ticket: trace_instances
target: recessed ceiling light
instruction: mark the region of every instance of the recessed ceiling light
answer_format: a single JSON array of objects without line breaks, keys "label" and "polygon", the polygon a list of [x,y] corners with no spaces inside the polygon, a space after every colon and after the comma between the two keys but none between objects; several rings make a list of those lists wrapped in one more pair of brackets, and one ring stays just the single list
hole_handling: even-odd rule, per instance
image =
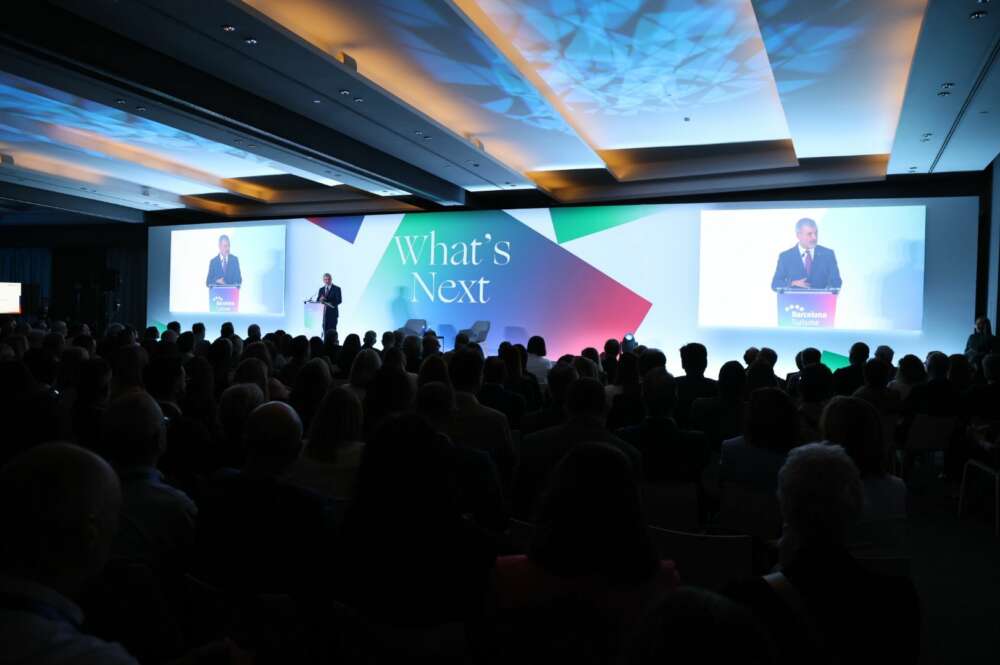
[{"label": "recessed ceiling light", "polygon": [[250,143],[252,144],[247,144],[247,147],[250,148],[256,148],[256,144],[254,144]]},{"label": "recessed ceiling light", "polygon": [[232,25],[224,25],[223,24],[222,29],[224,32],[231,33],[236,31],[236,27]]},{"label": "recessed ceiling light", "polygon": [[936,94],[940,97],[945,97],[950,95],[951,93],[950,92],[946,90],[942,90]]},{"label": "recessed ceiling light", "polygon": [[969,18],[972,20],[976,20],[981,19],[987,16],[988,12],[984,10],[978,10],[970,13]]},{"label": "recessed ceiling light", "polygon": [[135,110],[138,112],[144,112],[147,110],[146,107],[142,106],[137,106]]},{"label": "recessed ceiling light", "polygon": [[236,138],[235,140],[234,138],[234,143],[238,144],[242,143],[242,139],[238,138]]},{"label": "recessed ceiling light", "polygon": [[312,102],[314,104],[321,104],[322,100],[320,99],[313,99]]},{"label": "recessed ceiling light", "polygon": [[925,132],[922,136],[922,137],[927,138],[933,136],[933,133],[929,132]]},{"label": "recessed ceiling light", "polygon": [[347,89],[340,89],[338,94],[345,96],[349,96],[351,95],[351,91]]},{"label": "recessed ceiling light", "polygon": [[127,100],[123,98],[117,98],[114,102],[118,105],[125,105],[127,104]]},{"label": "recessed ceiling light", "polygon": [[471,165],[475,168],[479,168],[480,164],[478,163],[474,163]]},{"label": "recessed ceiling light", "polygon": [[355,97],[353,101],[356,103],[362,103],[364,102],[364,98],[359,97]]},{"label": "recessed ceiling light", "polygon": [[244,44],[252,46],[257,44],[258,40],[257,39],[252,37],[249,37],[244,40]]},{"label": "recessed ceiling light", "polygon": [[946,82],[941,84],[941,88],[946,90],[949,89],[953,88],[955,84],[952,82]]},{"label": "recessed ceiling light", "polygon": [[424,133],[420,130],[417,130],[413,133],[418,136],[423,136]]},{"label": "recessed ceiling light", "polygon": [[428,135],[424,135],[423,138],[425,140],[431,140],[432,137]]},{"label": "recessed ceiling light", "polygon": [[921,142],[926,143],[930,141],[930,138],[926,137],[922,137],[920,140]]}]

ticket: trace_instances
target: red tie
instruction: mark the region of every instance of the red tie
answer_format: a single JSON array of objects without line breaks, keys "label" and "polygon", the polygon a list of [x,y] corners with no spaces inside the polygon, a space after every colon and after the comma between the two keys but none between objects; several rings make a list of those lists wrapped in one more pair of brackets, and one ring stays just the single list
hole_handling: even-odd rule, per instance
[{"label": "red tie", "polygon": [[810,252],[806,251],[804,259],[804,264],[805,270],[807,277],[810,276],[813,262]]}]

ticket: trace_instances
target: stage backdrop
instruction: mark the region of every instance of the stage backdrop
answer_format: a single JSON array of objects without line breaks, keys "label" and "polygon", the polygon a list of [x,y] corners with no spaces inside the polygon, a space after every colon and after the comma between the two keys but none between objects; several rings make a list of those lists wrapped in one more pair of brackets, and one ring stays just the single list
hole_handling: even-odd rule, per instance
[{"label": "stage backdrop", "polygon": [[[960,350],[973,318],[978,207],[975,197],[895,200],[782,202],[755,204],[640,205],[348,216],[149,229],[149,324],[206,322],[211,337],[227,319],[241,329],[256,321],[266,330],[281,328],[292,333],[321,334],[308,326],[303,301],[314,296],[326,271],[343,292],[339,333],[398,329],[410,319],[424,319],[450,343],[455,332],[482,320],[491,323],[486,348],[492,352],[501,341],[525,342],[531,334],[544,335],[553,358],[633,332],[640,343],[665,349],[671,370],[680,371],[676,348],[691,340],[709,344],[711,368],[739,355],[750,344],[778,349],[781,369],[791,366],[794,353],[808,344],[843,354],[856,340],[891,344],[899,351]],[[843,279],[835,327],[820,329],[782,328],[777,325],[777,295],[770,289],[778,253],[796,245],[795,222],[805,216],[817,221],[820,245],[834,249]],[[234,235],[232,253],[240,257],[244,292],[275,285],[278,256],[285,267],[280,305],[270,301],[254,313],[235,314],[189,313],[173,307],[176,272],[194,275],[183,287],[190,302],[205,302],[204,272],[223,231]],[[252,236],[256,228],[274,236],[272,240]]]}]

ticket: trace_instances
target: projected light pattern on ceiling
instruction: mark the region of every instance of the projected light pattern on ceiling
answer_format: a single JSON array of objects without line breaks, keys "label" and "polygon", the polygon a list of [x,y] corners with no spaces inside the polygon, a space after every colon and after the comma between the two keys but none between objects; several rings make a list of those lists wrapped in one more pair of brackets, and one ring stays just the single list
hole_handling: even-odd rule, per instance
[{"label": "projected light pattern on ceiling", "polygon": [[688,145],[789,138],[788,130],[750,0],[473,0],[571,113],[592,144],[601,149]]},{"label": "projected light pattern on ceiling", "polygon": [[927,0],[831,0],[823,2],[790,2],[786,0],[754,0],[753,4],[789,127],[794,137],[797,156],[803,158],[849,155],[885,154],[890,152],[905,91],[905,86]]},{"label": "projected light pattern on ceiling", "polygon": [[483,142],[485,151],[518,172],[572,168],[602,168],[604,163],[534,86],[446,0],[244,0],[246,3],[325,52],[334,55],[343,50],[357,60],[359,73],[456,133],[473,135]]},{"label": "projected light pattern on ceiling", "polygon": [[[233,191],[232,178],[273,175],[298,171],[249,152],[174,128],[126,110],[125,103],[119,107],[101,104],[8,73],[0,72],[0,151],[9,157],[6,167],[26,170],[57,178],[84,181],[97,186],[86,190],[94,192],[131,185],[148,187],[172,195]],[[180,207],[179,198],[160,197],[161,204]],[[324,184],[338,184],[328,178]]]}]

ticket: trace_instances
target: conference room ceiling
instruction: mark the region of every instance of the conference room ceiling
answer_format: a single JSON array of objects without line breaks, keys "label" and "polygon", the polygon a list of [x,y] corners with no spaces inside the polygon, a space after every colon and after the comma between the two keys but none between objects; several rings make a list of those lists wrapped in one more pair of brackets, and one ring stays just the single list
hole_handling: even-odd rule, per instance
[{"label": "conference room ceiling", "polygon": [[66,199],[87,200],[86,215],[101,214],[123,221],[299,216],[488,205],[616,201],[885,180],[887,175],[982,171],[1000,152],[1000,8],[982,0],[286,0],[56,1],[12,5],[0,27],[0,198],[67,210]]}]

